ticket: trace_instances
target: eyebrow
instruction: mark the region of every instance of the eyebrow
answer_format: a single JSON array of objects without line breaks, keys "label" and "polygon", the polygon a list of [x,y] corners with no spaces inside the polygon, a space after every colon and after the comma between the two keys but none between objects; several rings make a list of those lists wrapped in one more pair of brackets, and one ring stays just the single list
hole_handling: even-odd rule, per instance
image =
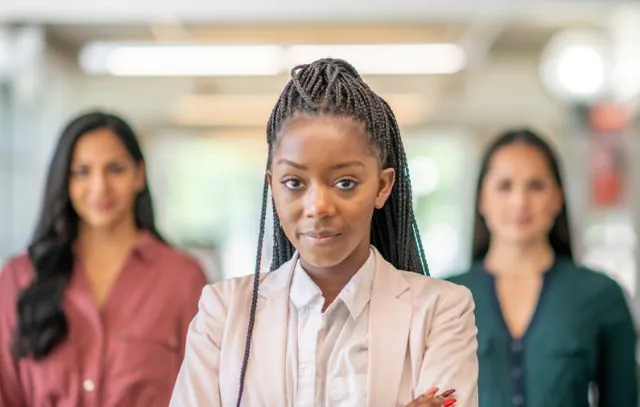
[{"label": "eyebrow", "polygon": [[[72,159],[68,167],[71,169],[77,168],[92,167],[94,164],[89,160]],[[106,166],[112,165],[125,166],[127,165],[126,158],[122,157],[117,157],[100,164],[102,165],[108,165]]]},{"label": "eyebrow", "polygon": [[[336,164],[331,166],[330,169],[333,170],[342,169],[355,166],[361,167],[365,167],[364,163],[355,160],[353,161],[349,161]],[[281,159],[276,163],[279,165],[288,165],[301,170],[307,170],[308,168],[307,166],[285,159]]]}]

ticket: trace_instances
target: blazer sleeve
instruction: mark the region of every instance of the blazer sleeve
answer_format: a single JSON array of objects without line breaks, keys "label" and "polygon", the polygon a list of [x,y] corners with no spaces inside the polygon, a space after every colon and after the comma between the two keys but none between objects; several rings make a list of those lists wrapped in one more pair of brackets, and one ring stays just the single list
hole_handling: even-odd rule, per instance
[{"label": "blazer sleeve", "polygon": [[220,352],[227,312],[220,294],[214,285],[206,285],[202,291],[198,307],[198,312],[188,327],[185,356],[178,375],[170,402],[170,407],[221,407],[219,384]]},{"label": "blazer sleeve", "polygon": [[598,406],[610,406],[633,407],[638,406],[638,384],[637,367],[635,354],[636,344],[636,334],[632,317],[626,300],[620,287],[614,281],[610,281],[608,287],[600,293],[598,300],[598,306],[600,324],[599,331],[599,362],[597,374],[598,396]]},{"label": "blazer sleeve", "polygon": [[13,334],[16,324],[16,306],[18,294],[20,289],[17,277],[17,267],[14,267],[10,261],[0,272],[0,407],[19,407],[26,406],[24,394],[24,390],[21,383],[18,368],[18,364],[11,352]]},{"label": "blazer sleeve", "polygon": [[464,287],[451,284],[451,289],[438,305],[426,338],[426,350],[423,358],[419,384],[426,390],[435,385],[439,386],[441,391],[451,388],[456,390],[455,397],[459,406],[470,407],[478,407],[478,385],[477,332],[474,313],[475,305],[470,291]]}]

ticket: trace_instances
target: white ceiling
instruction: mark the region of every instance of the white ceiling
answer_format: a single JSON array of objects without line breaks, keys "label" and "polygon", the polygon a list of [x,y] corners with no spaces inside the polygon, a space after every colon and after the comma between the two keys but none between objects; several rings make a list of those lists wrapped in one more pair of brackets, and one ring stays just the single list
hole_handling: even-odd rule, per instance
[{"label": "white ceiling", "polygon": [[308,22],[347,21],[425,21],[467,19],[478,16],[545,16],[572,15],[583,13],[599,13],[616,5],[632,3],[632,0],[584,0],[580,1],[524,0],[351,0],[137,0],[101,0],[97,1],[75,0],[44,1],[40,0],[1,0],[0,5],[0,22],[75,23],[144,23],[159,19],[174,18],[188,22],[228,23],[249,22],[279,22],[304,21]]},{"label": "white ceiling", "polygon": [[[623,0],[597,0],[576,2],[532,0],[361,0],[110,0],[109,6],[93,7],[85,0],[57,0],[54,7],[38,0],[0,0],[0,20],[45,23],[47,36],[66,63],[75,67],[66,71],[69,77],[63,87],[67,90],[71,110],[92,106],[104,106],[127,112],[139,123],[149,127],[182,126],[206,131],[207,126],[234,126],[240,116],[254,128],[260,128],[265,120],[265,100],[275,100],[285,78],[170,78],[138,78],[86,77],[77,70],[76,54],[81,45],[94,41],[183,41],[199,43],[317,43],[454,42],[462,44],[471,55],[480,55],[477,62],[458,75],[415,78],[368,78],[375,89],[387,96],[395,96],[405,124],[419,120],[430,125],[504,126],[509,123],[543,125],[561,122],[566,112],[541,86],[537,71],[538,59],[543,46],[557,30],[567,27],[606,25],[615,5],[628,2]],[[248,120],[246,111],[229,112],[227,105],[243,105],[253,103],[255,114]],[[229,98],[248,97],[243,103],[229,103]]]}]

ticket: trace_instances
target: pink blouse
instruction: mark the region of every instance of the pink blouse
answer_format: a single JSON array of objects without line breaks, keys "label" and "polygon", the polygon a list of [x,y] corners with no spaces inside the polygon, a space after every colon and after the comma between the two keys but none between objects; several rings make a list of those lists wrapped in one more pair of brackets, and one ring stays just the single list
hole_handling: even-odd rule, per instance
[{"label": "pink blouse", "polygon": [[22,359],[16,362],[11,353],[11,342],[16,323],[16,300],[20,290],[28,285],[33,277],[29,258],[25,255],[11,259],[0,273],[0,407],[166,407],[184,354],[185,338],[188,325],[197,311],[197,303],[206,280],[200,266],[193,260],[164,244],[147,232],[142,232],[101,310],[96,307],[81,265],[77,262],[70,282],[64,296],[64,307],[69,326],[69,336],[42,360]]}]

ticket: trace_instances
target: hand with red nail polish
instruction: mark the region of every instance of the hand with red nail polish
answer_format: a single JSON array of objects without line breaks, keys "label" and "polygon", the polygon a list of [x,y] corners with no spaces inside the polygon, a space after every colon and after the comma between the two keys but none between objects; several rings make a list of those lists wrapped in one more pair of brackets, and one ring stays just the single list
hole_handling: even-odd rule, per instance
[{"label": "hand with red nail polish", "polygon": [[440,394],[438,394],[439,389],[437,387],[433,387],[407,405],[406,407],[454,407],[457,400],[453,398],[455,391],[454,389],[449,389],[445,391]]}]

